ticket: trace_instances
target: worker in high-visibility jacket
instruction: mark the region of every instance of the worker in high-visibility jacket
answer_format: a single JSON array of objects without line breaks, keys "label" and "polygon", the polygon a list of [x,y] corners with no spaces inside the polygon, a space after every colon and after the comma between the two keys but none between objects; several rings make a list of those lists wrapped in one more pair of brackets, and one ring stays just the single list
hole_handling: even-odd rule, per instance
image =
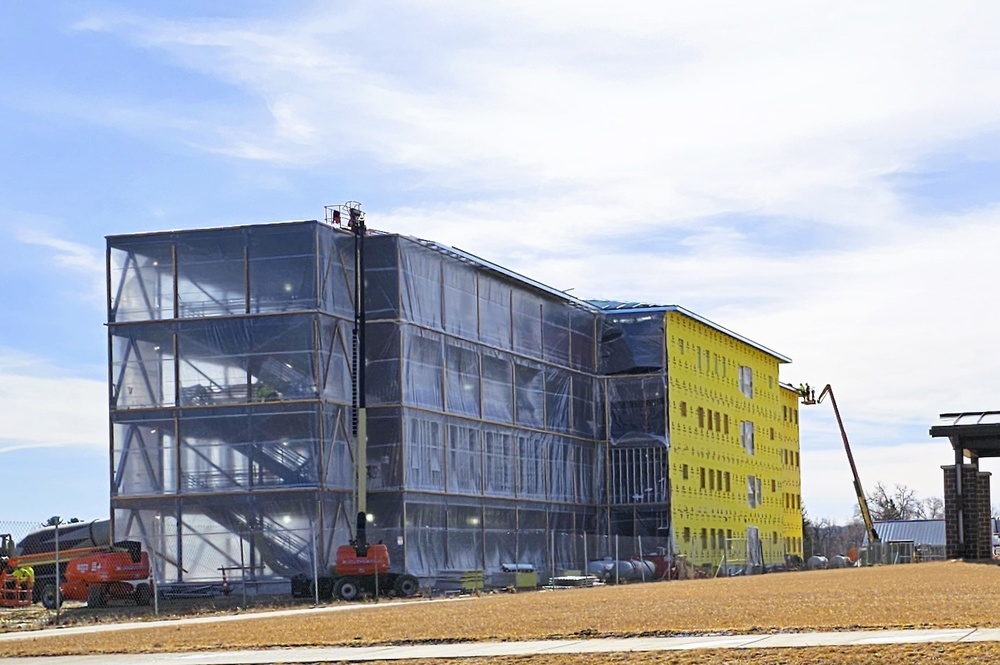
[{"label": "worker in high-visibility jacket", "polygon": [[274,388],[262,382],[259,382],[257,390],[257,396],[260,401],[273,401],[281,399],[281,394]]},{"label": "worker in high-visibility jacket", "polygon": [[35,578],[34,569],[30,566],[22,566],[14,569],[12,576],[21,588],[29,588],[33,586]]}]

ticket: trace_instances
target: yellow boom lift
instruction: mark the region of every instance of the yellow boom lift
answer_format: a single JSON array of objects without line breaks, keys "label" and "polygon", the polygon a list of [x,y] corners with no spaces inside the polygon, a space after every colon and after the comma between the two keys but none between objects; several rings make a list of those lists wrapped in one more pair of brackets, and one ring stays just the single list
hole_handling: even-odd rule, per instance
[{"label": "yellow boom lift", "polygon": [[799,387],[799,393],[802,398],[802,405],[814,405],[823,401],[825,397],[829,395],[853,475],[854,488],[870,543],[879,543],[880,539],[874,526],[870,513],[865,493],[863,491],[847,435],[831,385],[827,383],[817,398],[810,386],[806,384]]}]

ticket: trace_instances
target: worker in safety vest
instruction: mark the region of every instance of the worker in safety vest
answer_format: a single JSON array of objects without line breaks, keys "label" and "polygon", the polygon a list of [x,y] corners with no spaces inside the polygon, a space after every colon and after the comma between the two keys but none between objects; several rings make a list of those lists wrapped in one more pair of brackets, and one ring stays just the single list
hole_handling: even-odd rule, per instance
[{"label": "worker in safety vest", "polygon": [[23,588],[27,588],[34,585],[35,575],[32,566],[23,566],[15,569],[12,575],[16,582]]},{"label": "worker in safety vest", "polygon": [[272,401],[280,399],[280,393],[270,386],[262,382],[258,384],[257,393],[258,398],[262,401]]}]

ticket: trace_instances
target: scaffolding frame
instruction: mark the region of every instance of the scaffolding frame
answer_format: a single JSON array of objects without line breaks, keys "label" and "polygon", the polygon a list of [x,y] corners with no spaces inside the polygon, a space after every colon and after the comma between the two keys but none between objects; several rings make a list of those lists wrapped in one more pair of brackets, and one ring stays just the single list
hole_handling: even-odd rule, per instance
[{"label": "scaffolding frame", "polygon": [[[528,562],[541,571],[577,564],[581,538],[597,545],[620,533],[647,539],[649,546],[674,551],[670,537],[669,450],[663,317],[614,315],[458,250],[403,236],[374,233],[366,239],[368,434],[364,473],[368,487],[369,539],[386,542],[395,567],[427,579],[457,568],[499,570],[502,563]],[[161,555],[160,581],[213,580],[221,569],[239,569],[252,577],[291,577],[328,569],[336,546],[349,541],[355,508],[353,468],[358,455],[352,425],[353,236],[346,230],[314,222],[286,223],[108,237],[107,261],[111,501],[116,539],[137,537]]]}]

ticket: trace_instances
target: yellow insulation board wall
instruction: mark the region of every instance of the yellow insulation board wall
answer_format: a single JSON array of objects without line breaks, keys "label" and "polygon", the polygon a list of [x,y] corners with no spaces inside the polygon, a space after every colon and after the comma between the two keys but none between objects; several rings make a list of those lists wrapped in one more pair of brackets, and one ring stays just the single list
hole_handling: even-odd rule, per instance
[{"label": "yellow insulation board wall", "polygon": [[765,564],[782,563],[786,554],[801,554],[801,539],[798,407],[795,392],[779,385],[779,358],[678,311],[666,313],[666,336],[669,390],[671,509],[677,549],[696,565],[719,565],[728,542],[730,564],[746,562],[747,527],[757,527]]}]

